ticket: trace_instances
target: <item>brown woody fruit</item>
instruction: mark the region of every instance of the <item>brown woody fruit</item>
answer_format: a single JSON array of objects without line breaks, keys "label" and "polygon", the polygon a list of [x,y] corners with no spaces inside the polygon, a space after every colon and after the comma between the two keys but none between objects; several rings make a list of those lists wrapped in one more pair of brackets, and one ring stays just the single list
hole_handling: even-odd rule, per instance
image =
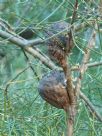
[{"label": "brown woody fruit", "polygon": [[58,109],[63,109],[67,112],[68,107],[69,103],[68,101],[69,101],[66,89],[65,77],[63,72],[61,71],[54,70],[52,71],[47,75],[42,78],[39,83],[38,90],[41,97],[50,104],[55,107],[60,108]]},{"label": "brown woody fruit", "polygon": [[[66,50],[67,43],[68,39],[67,29],[68,27],[68,23],[64,21],[60,22],[57,22],[53,24],[45,31],[46,37],[47,38],[49,38],[49,40],[47,42],[49,54],[51,59],[54,60],[62,66],[63,66],[65,62]],[[53,38],[50,38],[51,36]]]}]

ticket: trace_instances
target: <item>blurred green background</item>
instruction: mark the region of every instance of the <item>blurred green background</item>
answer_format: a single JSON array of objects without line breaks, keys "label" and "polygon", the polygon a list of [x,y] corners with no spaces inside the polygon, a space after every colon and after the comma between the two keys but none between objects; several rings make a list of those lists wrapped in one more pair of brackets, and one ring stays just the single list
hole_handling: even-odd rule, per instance
[{"label": "blurred green background", "polygon": [[[37,87],[40,79],[44,74],[50,71],[50,69],[43,65],[40,60],[33,57],[29,54],[24,55],[22,49],[4,39],[0,38],[0,101],[0,136],[65,136],[66,124],[66,117],[64,111],[55,108],[45,102],[41,98],[38,93]],[[47,27],[50,23],[58,21],[65,20],[70,23],[74,4],[75,0],[27,0],[0,0],[0,14],[1,18],[8,22],[14,29],[18,34],[21,32],[22,28],[25,29],[31,26],[32,28],[37,27],[35,33],[32,39],[39,37],[44,38],[42,29]],[[98,18],[101,14],[100,6],[102,1],[96,0],[79,0],[79,7],[77,13],[78,17],[75,21],[76,25],[84,22],[88,23],[89,20],[95,20],[98,25],[98,28],[96,40],[96,44],[94,50],[92,50],[89,62],[97,62],[102,61],[102,30],[102,20],[98,21]],[[96,108],[96,109],[102,116],[102,67],[101,65],[97,67],[92,67],[88,69],[83,78],[81,91],[87,96]],[[94,113],[91,113],[85,102],[80,98],[78,106],[78,113],[76,119],[74,131],[74,136],[102,136],[102,122],[98,121],[95,117]],[[87,44],[94,26],[90,25],[88,27],[82,29],[74,35],[74,41],[76,46],[72,49],[72,54],[69,59],[72,66],[80,64],[83,56],[83,52]],[[40,48],[43,53],[47,53],[45,45],[39,45],[38,48]],[[73,72],[73,77],[76,78],[78,74],[77,72]],[[22,73],[18,75],[20,71],[24,71]],[[33,66],[33,71],[32,69],[29,65]],[[8,87],[6,92],[5,88]]]}]

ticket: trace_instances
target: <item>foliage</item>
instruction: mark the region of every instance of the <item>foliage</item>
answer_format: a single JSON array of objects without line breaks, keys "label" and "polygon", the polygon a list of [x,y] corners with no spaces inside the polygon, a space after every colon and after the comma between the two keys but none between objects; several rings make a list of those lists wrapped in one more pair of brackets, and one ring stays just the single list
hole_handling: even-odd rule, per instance
[{"label": "foliage", "polygon": [[[1,39],[0,46],[0,105],[0,136],[47,136],[64,136],[66,127],[66,118],[65,113],[61,110],[55,108],[43,101],[40,97],[37,90],[38,80],[46,73],[50,71],[47,67],[42,64],[38,59],[34,58],[28,54],[25,54],[29,57],[28,61],[22,49],[10,43],[3,39]],[[36,31],[34,31],[38,37],[44,38],[43,29],[53,22],[63,20],[70,22],[73,10],[74,0],[70,1],[70,0],[64,2],[64,0],[9,0],[2,0],[0,3],[1,16],[4,20],[8,21],[15,30],[24,28],[24,29],[29,27],[36,28]],[[98,25],[96,44],[94,50],[91,51],[91,56],[89,62],[98,62],[102,60],[102,33],[100,31],[102,24],[102,20],[98,21],[99,0],[89,1],[85,0],[79,0],[78,19],[75,20],[76,25],[84,22],[88,22],[88,20],[95,20]],[[92,67],[88,69],[84,76],[82,83],[82,90],[90,100],[96,108],[96,110],[102,114],[102,67],[101,65],[97,67]],[[75,127],[74,135],[76,136],[80,135],[83,136],[102,136],[102,124],[95,117],[94,113],[91,113],[87,106],[83,100],[79,100],[78,108],[79,108],[76,120]],[[84,28],[80,31],[75,34],[74,37],[75,46],[72,51],[72,55],[70,57],[70,64],[74,66],[81,63],[83,52],[88,42],[93,27],[92,25],[87,28]],[[46,54],[46,46],[39,45],[38,47]],[[24,70],[17,78],[12,80],[21,70]],[[78,74],[77,72],[72,72],[75,79]],[[9,85],[6,93],[5,89],[9,83]],[[32,69],[29,64],[33,67],[34,71]],[[67,11],[68,12],[67,19],[66,17]],[[2,53],[5,56],[1,56]],[[28,67],[25,71],[24,69],[27,67]]]}]

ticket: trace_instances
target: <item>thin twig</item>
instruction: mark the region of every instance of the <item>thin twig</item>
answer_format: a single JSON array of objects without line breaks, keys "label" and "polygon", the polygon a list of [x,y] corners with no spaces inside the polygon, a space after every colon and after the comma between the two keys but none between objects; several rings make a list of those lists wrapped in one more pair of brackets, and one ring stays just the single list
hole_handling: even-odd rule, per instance
[{"label": "thin twig", "polygon": [[72,16],[71,25],[74,23],[76,18],[78,5],[78,0],[76,0],[74,6],[73,15]]},{"label": "thin twig", "polygon": [[79,69],[80,73],[79,71],[79,77],[77,79],[76,89],[75,89],[77,94],[77,98],[80,96],[87,104],[90,108],[92,112],[94,112],[97,118],[101,121],[102,121],[102,118],[100,114],[99,115],[99,111],[98,113],[95,108],[87,97],[80,91],[81,87],[81,81],[83,77],[83,76],[86,71],[89,65],[89,67],[95,66],[102,65],[102,62],[98,63],[87,64],[90,56],[90,51],[92,50],[88,50],[94,48],[96,33],[94,29],[91,36],[91,37],[88,44],[83,58],[82,63]]},{"label": "thin twig", "polygon": [[73,31],[73,24],[75,22],[77,15],[78,1],[79,0],[76,0],[74,6],[72,17],[70,25],[72,26],[71,28],[70,26],[70,29],[68,33],[69,39],[68,37],[67,45],[66,54],[71,51],[71,50],[73,46],[72,39],[73,41],[72,29]]},{"label": "thin twig", "polygon": [[39,79],[39,78],[36,72],[32,66],[31,63],[28,62],[30,62],[29,59],[29,58],[23,48],[22,50],[27,61],[29,65],[29,66],[33,72],[34,74],[37,78],[38,81]]},{"label": "thin twig", "polygon": [[80,92],[79,96],[80,94],[80,96],[86,103],[90,109],[92,113],[96,114],[95,115],[98,119],[98,120],[102,122],[102,117],[99,113],[99,112],[96,111],[96,109],[87,97],[81,92]]},{"label": "thin twig", "polygon": [[92,34],[86,49],[82,62],[79,69],[79,78],[78,76],[77,81],[76,90],[75,88],[77,95],[78,98],[80,92],[81,86],[81,81],[83,77],[83,76],[86,71],[88,67],[86,64],[87,64],[90,56],[90,51],[92,51],[88,49],[93,49],[95,42],[96,33],[94,29],[92,33]]},{"label": "thin twig", "polygon": [[26,71],[30,66],[29,66],[25,68],[20,72],[12,79],[8,82],[4,90],[4,92],[7,92],[8,88],[9,87],[11,82],[12,82],[19,77],[22,73]]},{"label": "thin twig", "polygon": [[20,75],[30,67],[26,67],[28,68],[25,68],[20,72],[12,79],[7,83],[5,89],[3,89],[4,91],[4,116],[5,114],[4,118],[6,118],[7,107],[7,103],[11,111],[13,109],[11,108],[10,107],[10,102],[8,98],[8,89],[10,85],[11,81],[12,83],[17,77],[18,79],[19,74]]},{"label": "thin twig", "polygon": [[[94,67],[101,66],[102,64],[101,60],[100,62],[96,62],[85,64],[87,65],[87,69],[88,68]],[[77,66],[72,66],[71,71],[73,71],[80,70],[80,66],[79,65]]]}]

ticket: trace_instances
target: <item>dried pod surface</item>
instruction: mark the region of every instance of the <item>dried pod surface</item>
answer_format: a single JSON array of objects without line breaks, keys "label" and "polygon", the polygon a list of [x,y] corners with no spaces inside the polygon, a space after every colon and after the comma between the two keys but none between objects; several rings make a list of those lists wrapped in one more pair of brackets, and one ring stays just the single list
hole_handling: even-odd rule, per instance
[{"label": "dried pod surface", "polygon": [[[49,40],[47,42],[49,54],[51,59],[56,61],[57,62],[62,66],[65,60],[65,55],[67,54],[65,54],[67,42],[68,40],[68,36],[67,31],[68,27],[68,23],[64,21],[60,22],[57,22],[51,25],[45,32],[46,38],[49,38]],[[53,38],[50,38],[51,36]]]},{"label": "dried pod surface", "polygon": [[50,104],[58,108],[63,109],[64,109],[66,112],[69,104],[68,103],[68,97],[66,89],[65,81],[65,77],[63,72],[55,70],[53,70],[53,71],[49,73],[49,74],[45,76],[40,80],[38,88],[40,96],[46,101]]}]

